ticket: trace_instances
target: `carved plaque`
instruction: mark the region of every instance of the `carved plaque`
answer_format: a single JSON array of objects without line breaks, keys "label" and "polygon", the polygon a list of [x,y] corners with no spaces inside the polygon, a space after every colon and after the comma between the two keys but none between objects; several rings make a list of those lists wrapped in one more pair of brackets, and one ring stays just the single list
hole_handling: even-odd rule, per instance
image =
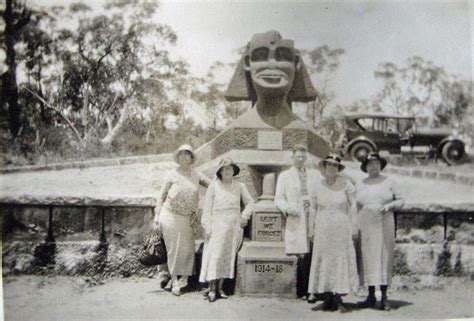
[{"label": "carved plaque", "polygon": [[282,222],[282,218],[280,213],[255,213],[253,219],[254,228],[253,229],[253,240],[258,241],[264,241],[279,242],[283,241]]},{"label": "carved plaque", "polygon": [[281,131],[280,131],[259,130],[261,131],[258,131],[258,149],[269,150],[282,150],[283,148],[283,136]]}]

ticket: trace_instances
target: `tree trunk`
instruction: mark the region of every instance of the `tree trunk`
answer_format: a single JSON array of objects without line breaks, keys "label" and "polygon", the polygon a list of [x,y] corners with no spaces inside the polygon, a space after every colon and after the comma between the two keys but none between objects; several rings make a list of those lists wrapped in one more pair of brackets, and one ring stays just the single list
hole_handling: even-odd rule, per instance
[{"label": "tree trunk", "polygon": [[8,69],[2,77],[3,96],[2,103],[7,106],[8,112],[8,120],[10,131],[13,137],[15,139],[18,135],[21,125],[20,116],[21,118],[21,107],[18,103],[18,91],[16,77],[16,70],[15,49],[14,49],[16,33],[13,18],[13,7],[12,0],[6,0],[6,8],[4,12],[5,30],[5,34],[6,62]]},{"label": "tree trunk", "polygon": [[129,112],[127,107],[123,107],[121,111],[120,116],[118,120],[115,125],[112,124],[112,120],[107,114],[106,119],[108,131],[105,137],[101,139],[100,140],[101,145],[105,148],[109,148],[112,143],[116,138],[126,121],[128,117]]}]

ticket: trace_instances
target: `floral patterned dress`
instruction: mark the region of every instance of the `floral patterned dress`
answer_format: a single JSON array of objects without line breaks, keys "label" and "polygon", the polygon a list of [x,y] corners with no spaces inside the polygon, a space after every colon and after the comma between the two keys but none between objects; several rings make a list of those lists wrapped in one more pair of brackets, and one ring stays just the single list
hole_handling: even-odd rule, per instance
[{"label": "floral patterned dress", "polygon": [[361,276],[362,284],[366,286],[390,285],[391,281],[395,240],[394,231],[394,217],[393,212],[382,213],[381,210],[383,205],[396,199],[401,199],[401,193],[399,188],[395,181],[388,176],[382,182],[375,184],[368,184],[363,181],[356,184],[356,188],[357,202],[361,208],[358,213],[357,217],[361,235],[362,268],[363,272]]},{"label": "floral patterned dress", "polygon": [[312,260],[308,288],[308,293],[317,293],[332,292],[340,294],[345,294],[356,290],[358,285],[358,281],[355,248],[352,239],[351,228],[350,211],[355,211],[355,190],[353,184],[342,178],[338,178],[338,181],[332,187],[323,181],[317,194],[318,211],[316,215],[314,231]]},{"label": "floral patterned dress", "polygon": [[188,276],[193,274],[195,251],[195,241],[193,231],[191,224],[191,215],[197,211],[199,198],[198,189],[201,177],[196,171],[191,171],[190,175],[184,175],[177,169],[171,171],[165,179],[160,192],[159,201],[163,199],[163,203],[158,205],[161,209],[159,217],[160,226],[166,246],[168,259],[168,267],[169,271],[172,276]]},{"label": "floral patterned dress", "polygon": [[[249,220],[253,206],[253,200],[244,184],[233,181],[230,186],[226,186],[219,180],[215,180],[209,187],[206,194],[203,208],[202,223],[205,232],[211,236],[204,246],[202,264],[199,282],[206,282],[223,278],[234,278],[235,272],[235,261],[236,255],[242,241],[243,230],[240,224],[241,220]],[[241,214],[240,204],[241,198],[246,206]]]}]

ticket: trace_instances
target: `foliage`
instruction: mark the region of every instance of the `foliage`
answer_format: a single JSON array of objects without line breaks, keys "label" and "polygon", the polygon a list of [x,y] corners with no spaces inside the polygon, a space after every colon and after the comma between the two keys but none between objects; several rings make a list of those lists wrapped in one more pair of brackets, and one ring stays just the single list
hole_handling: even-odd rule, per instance
[{"label": "foliage", "polygon": [[202,78],[193,78],[193,85],[190,91],[190,97],[193,102],[203,107],[206,112],[206,117],[209,121],[208,126],[215,130],[224,126],[230,121],[235,119],[248,109],[250,106],[248,102],[227,102],[224,97],[224,93],[227,85],[217,80],[219,74],[234,68],[233,64],[225,64],[217,60],[210,68],[206,76]]},{"label": "foliage", "polygon": [[390,62],[381,63],[374,73],[375,77],[383,81],[383,89],[378,93],[373,101],[373,105],[381,111],[423,117],[427,118],[430,125],[439,126],[448,125],[458,127],[469,109],[472,109],[472,82],[463,80],[457,76],[448,73],[443,68],[416,56],[408,59],[404,65],[400,67]]},{"label": "foliage", "polygon": [[452,268],[450,260],[452,255],[450,251],[450,246],[449,242],[445,241],[443,245],[443,249],[439,255],[438,260],[436,265],[436,269],[434,274],[437,276],[451,276],[452,274]]},{"label": "foliage", "polygon": [[393,267],[393,272],[394,274],[403,275],[407,275],[411,273],[407,262],[407,258],[405,252],[404,252],[398,248],[395,248],[394,254]]},{"label": "foliage", "polygon": [[341,48],[331,49],[327,45],[323,45],[310,50],[302,50],[303,57],[308,64],[307,67],[310,74],[315,80],[318,95],[316,101],[308,104],[307,117],[311,124],[316,127],[323,117],[323,113],[335,98],[335,93],[330,88],[331,82],[333,81],[340,63],[340,58],[345,52],[345,50]]},{"label": "foliage", "polygon": [[461,276],[465,275],[465,272],[461,261],[461,257],[462,253],[460,249],[457,255],[453,271],[453,275],[456,276]]},{"label": "foliage", "polygon": [[[2,145],[2,164],[37,163],[41,158],[50,160],[70,158],[79,159],[99,156],[154,152],[179,144],[172,126],[186,132],[190,125],[195,130],[209,133],[185,118],[183,97],[190,88],[186,62],[170,58],[168,47],[176,42],[177,36],[168,26],[157,23],[156,18],[158,3],[154,1],[123,0],[104,3],[104,11],[98,12],[82,3],[71,3],[68,8],[58,7],[34,11],[34,18],[30,19],[17,39],[18,74],[21,78],[19,88],[19,103],[22,108],[20,133],[10,146]],[[12,138],[7,122],[2,122],[0,135],[7,140]],[[133,138],[133,145],[125,138]]]}]

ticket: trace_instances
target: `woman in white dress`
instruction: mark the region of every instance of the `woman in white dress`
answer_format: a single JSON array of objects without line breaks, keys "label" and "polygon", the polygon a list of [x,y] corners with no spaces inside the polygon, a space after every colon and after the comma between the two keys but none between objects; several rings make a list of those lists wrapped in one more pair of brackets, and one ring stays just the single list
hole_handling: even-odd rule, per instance
[{"label": "woman in white dress", "polygon": [[377,153],[371,153],[365,158],[361,164],[361,171],[368,173],[368,177],[364,179],[356,185],[356,196],[358,208],[358,223],[360,230],[363,273],[362,278],[363,285],[368,287],[368,298],[360,305],[363,307],[374,307],[376,304],[375,287],[380,286],[382,295],[381,302],[381,310],[391,310],[387,298],[387,287],[391,284],[395,239],[395,231],[393,211],[399,209],[403,206],[404,202],[399,188],[395,181],[389,177],[380,174],[388,162]]},{"label": "woman in white dress", "polygon": [[308,293],[316,293],[324,299],[323,303],[313,308],[313,310],[337,310],[341,312],[347,311],[342,301],[342,296],[357,289],[358,280],[355,249],[353,243],[353,238],[355,234],[355,216],[356,212],[355,189],[351,182],[337,173],[345,168],[341,163],[340,157],[331,154],[319,163],[324,170],[324,178],[317,193],[317,200],[318,210],[315,220],[312,257],[308,288]]},{"label": "woman in white dress", "polygon": [[161,187],[157,200],[157,204],[155,208],[155,215],[153,223],[153,228],[161,232],[164,240],[167,252],[167,264],[161,268],[165,270],[167,284],[165,290],[171,290],[174,295],[180,295],[183,288],[187,286],[188,282],[188,276],[193,274],[195,251],[195,241],[193,231],[191,224],[191,215],[197,211],[199,198],[198,190],[199,184],[207,186],[209,180],[204,176],[191,168],[195,158],[193,150],[191,146],[184,144],[174,153],[174,159],[179,164],[178,168],[170,171],[167,175]]},{"label": "woman in white dress", "polygon": [[[204,246],[200,278],[200,282],[209,282],[210,290],[207,295],[210,302],[214,302],[217,297],[227,298],[227,296],[222,289],[223,282],[225,278],[233,279],[235,275],[235,261],[236,255],[242,241],[243,233],[243,228],[246,224],[251,214],[254,202],[247,189],[244,184],[235,181],[232,177],[239,173],[240,169],[232,160],[227,158],[222,160],[216,173],[217,179],[211,183],[206,193],[202,218],[202,223],[206,237],[206,241]],[[241,199],[246,206],[242,214],[240,209]]]}]

